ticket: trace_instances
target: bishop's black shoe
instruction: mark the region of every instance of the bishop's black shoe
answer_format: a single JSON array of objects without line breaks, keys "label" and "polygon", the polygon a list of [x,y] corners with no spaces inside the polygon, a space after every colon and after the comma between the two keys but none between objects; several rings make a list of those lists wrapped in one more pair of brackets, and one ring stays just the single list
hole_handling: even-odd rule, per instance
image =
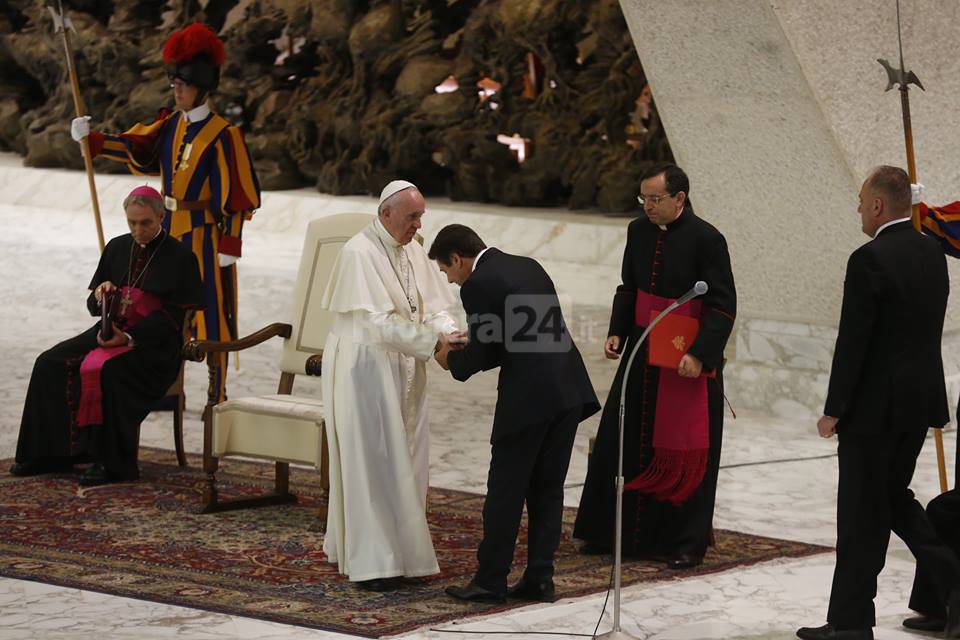
[{"label": "bishop's black shoe", "polygon": [[96,462],[82,473],[78,479],[79,486],[94,486],[118,482],[123,482],[137,480],[139,476],[138,472],[134,472],[126,475],[113,472],[108,469],[100,462]]},{"label": "bishop's black shoe", "polygon": [[55,459],[40,459],[38,460],[16,463],[11,466],[9,471],[11,475],[19,477],[24,477],[57,472],[68,472],[73,470],[73,466],[70,460],[63,459],[59,460]]}]

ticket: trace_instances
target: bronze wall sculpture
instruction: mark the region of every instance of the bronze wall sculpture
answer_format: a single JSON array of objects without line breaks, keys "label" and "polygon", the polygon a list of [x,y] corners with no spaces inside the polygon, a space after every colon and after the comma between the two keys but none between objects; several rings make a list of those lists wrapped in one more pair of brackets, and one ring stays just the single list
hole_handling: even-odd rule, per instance
[{"label": "bronze wall sculpture", "polygon": [[[118,132],[138,121],[146,121],[171,100],[159,50],[171,30],[192,21],[204,21],[220,32],[229,52],[220,87],[213,99],[218,111],[243,127],[264,189],[312,186],[332,194],[375,194],[387,180],[400,176],[420,184],[425,192],[462,200],[498,202],[510,205],[555,205],[617,212],[635,210],[639,175],[649,163],[672,156],[617,0],[69,0],[63,2],[76,28],[77,65],[87,107],[96,128]],[[42,0],[8,0],[0,6],[0,147],[25,155],[27,165],[83,167],[76,145],[68,138],[72,109],[61,44]],[[528,155],[522,164],[497,136],[515,136]],[[122,171],[117,165],[98,161],[98,171]]]}]

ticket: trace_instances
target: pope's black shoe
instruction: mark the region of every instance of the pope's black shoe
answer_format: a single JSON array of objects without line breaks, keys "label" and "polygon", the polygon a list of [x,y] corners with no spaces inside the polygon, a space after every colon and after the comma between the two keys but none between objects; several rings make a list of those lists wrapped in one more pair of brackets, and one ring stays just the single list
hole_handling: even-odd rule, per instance
[{"label": "pope's black shoe", "polygon": [[945,625],[945,620],[937,617],[922,615],[920,615],[904,619],[901,624],[906,628],[913,630],[929,632],[943,632]]},{"label": "pope's black shoe", "polygon": [[472,580],[469,584],[463,587],[447,587],[445,591],[447,595],[462,601],[490,603],[504,603],[506,599],[504,595],[489,590],[481,586]]},{"label": "pope's black shoe", "polygon": [[548,578],[538,581],[530,581],[524,576],[512,587],[507,590],[507,598],[531,601],[535,601],[552,603],[557,600],[555,593],[555,586],[552,578]]},{"label": "pope's black shoe", "polygon": [[873,634],[872,627],[868,627],[860,629],[846,630],[837,630],[829,623],[819,627],[814,628],[808,627],[804,627],[797,630],[796,635],[803,640],[873,640]]},{"label": "pope's black shoe", "polygon": [[377,578],[375,579],[365,580],[356,582],[357,587],[364,590],[374,592],[385,592],[395,590],[398,585],[397,581],[387,578]]}]

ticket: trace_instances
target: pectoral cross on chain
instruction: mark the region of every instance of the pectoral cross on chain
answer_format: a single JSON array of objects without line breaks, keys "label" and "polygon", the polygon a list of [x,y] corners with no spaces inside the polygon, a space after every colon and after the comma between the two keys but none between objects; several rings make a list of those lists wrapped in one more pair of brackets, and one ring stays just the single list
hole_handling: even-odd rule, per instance
[{"label": "pectoral cross on chain", "polygon": [[120,301],[120,314],[125,317],[127,312],[128,307],[133,303],[131,298],[129,289],[125,289]]},{"label": "pectoral cross on chain", "polygon": [[401,275],[401,282],[411,310],[411,313],[416,314],[417,310],[416,299],[416,290],[411,291],[410,274],[410,264],[402,246],[399,246],[396,251],[397,258]]}]

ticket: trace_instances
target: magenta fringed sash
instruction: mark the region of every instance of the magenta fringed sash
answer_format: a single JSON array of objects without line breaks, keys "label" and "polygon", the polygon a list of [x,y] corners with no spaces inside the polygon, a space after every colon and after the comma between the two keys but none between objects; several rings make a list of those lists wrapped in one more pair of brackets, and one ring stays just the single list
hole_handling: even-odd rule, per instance
[{"label": "magenta fringed sash", "polygon": [[[108,348],[98,347],[87,353],[80,366],[81,388],[79,405],[77,413],[77,423],[79,427],[102,424],[103,419],[101,374],[103,366],[108,360],[131,350],[130,346]],[[135,326],[138,322],[161,307],[162,303],[159,297],[136,288],[122,287],[121,292],[121,307],[125,299],[131,300],[124,313],[127,327]]]},{"label": "magenta fringed sash", "polygon": [[[705,475],[709,446],[709,426],[707,378],[703,375],[695,379],[683,378],[673,369],[661,368],[657,393],[653,437],[654,454],[648,467],[639,475],[626,483],[625,488],[649,494],[658,500],[679,504],[687,500],[700,485]],[[646,326],[650,321],[652,311],[661,311],[675,300],[637,291],[636,320],[638,326]],[[700,300],[694,300],[677,308],[672,313],[699,318],[701,310]]]}]

